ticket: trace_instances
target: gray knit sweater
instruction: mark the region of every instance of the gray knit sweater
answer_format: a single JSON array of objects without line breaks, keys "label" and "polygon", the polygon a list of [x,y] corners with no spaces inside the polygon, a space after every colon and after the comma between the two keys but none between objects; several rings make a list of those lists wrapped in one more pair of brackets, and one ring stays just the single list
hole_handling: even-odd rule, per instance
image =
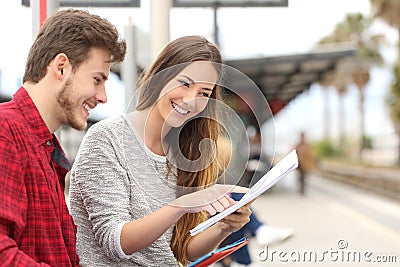
[{"label": "gray knit sweater", "polygon": [[117,117],[98,122],[89,129],[83,140],[71,172],[70,196],[71,212],[77,227],[77,251],[83,266],[179,266],[170,248],[172,232],[172,227],[150,246],[138,252],[128,255],[123,252],[120,243],[120,236],[123,225],[127,222],[144,217],[154,212],[174,199],[176,180],[171,179],[172,174],[167,179],[166,157],[160,156],[153,153],[145,146],[143,141],[123,115]]}]

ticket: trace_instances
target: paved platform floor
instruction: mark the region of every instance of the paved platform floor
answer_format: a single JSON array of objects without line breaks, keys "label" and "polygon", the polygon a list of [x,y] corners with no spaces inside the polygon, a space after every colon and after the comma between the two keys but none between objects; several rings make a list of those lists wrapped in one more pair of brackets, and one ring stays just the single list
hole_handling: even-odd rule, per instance
[{"label": "paved platform floor", "polygon": [[[264,221],[275,227],[294,228],[296,232],[292,238],[277,246],[265,248],[259,246],[254,239],[250,241],[249,246],[253,261],[255,266],[293,266],[297,267],[316,266],[400,266],[400,202],[356,187],[328,179],[315,176],[309,178],[305,197],[297,194],[296,177],[292,172],[267,193],[259,197],[253,205],[256,214]],[[217,263],[212,266],[222,266]]]}]

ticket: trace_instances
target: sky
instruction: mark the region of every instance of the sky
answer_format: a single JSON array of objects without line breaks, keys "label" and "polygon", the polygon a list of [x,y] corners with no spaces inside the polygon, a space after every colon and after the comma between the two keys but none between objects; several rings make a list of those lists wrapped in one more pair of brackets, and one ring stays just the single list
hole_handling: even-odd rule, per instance
[{"label": "sky", "polygon": [[[218,12],[219,37],[221,51],[225,59],[254,58],[261,56],[283,55],[310,52],[318,41],[330,33],[338,22],[344,19],[347,13],[360,12],[367,15],[371,12],[369,0],[289,0],[289,7],[241,8],[220,8]],[[266,131],[275,130],[276,146],[285,152],[297,139],[298,131],[305,130],[314,141],[323,137],[324,122],[323,101],[326,92],[329,96],[329,107],[332,119],[331,126],[332,136],[337,135],[338,98],[333,89],[326,89],[314,85],[308,91],[295,99],[265,127]],[[32,17],[30,8],[23,7],[20,0],[0,1],[0,20],[2,40],[0,44],[0,67],[3,77],[0,90],[16,91],[19,86],[19,79],[16,73],[22,75],[28,51],[33,39],[31,23]],[[389,36],[389,49],[385,50],[387,66],[373,70],[370,83],[366,87],[367,98],[366,103],[368,116],[366,125],[368,133],[381,139],[393,141],[393,132],[384,103],[391,79],[389,66],[395,57],[393,49],[397,36],[394,31],[381,23],[373,28],[376,33],[383,32]],[[170,40],[185,35],[199,34],[213,40],[213,11],[209,8],[173,8],[170,13]],[[148,34],[150,29],[150,14],[149,1],[142,0],[142,6],[138,8],[97,8],[89,10],[110,20],[122,32],[130,16],[141,33],[139,47],[139,60],[147,61],[149,54]],[[346,129],[350,135],[357,135],[357,88],[349,88],[345,98]],[[122,84],[113,76],[107,86],[113,93],[108,93],[109,102],[96,112],[112,115],[113,112],[120,112],[123,89],[114,89]]]},{"label": "sky", "polygon": [[[220,44],[222,52],[225,58],[234,58],[253,57],[264,55],[286,54],[309,51],[322,37],[330,33],[337,22],[343,19],[348,12],[370,13],[369,0],[291,0],[288,7],[240,8],[220,8],[218,12],[218,22],[220,30]],[[9,1],[0,1],[0,21],[2,38],[0,56],[1,60],[0,66],[15,69],[22,69],[30,46],[33,40],[31,26],[31,9],[21,6],[21,0],[11,0]],[[170,13],[171,40],[183,35],[200,34],[213,40],[213,12],[211,8],[173,8]],[[93,8],[92,11],[108,19],[117,26],[122,33],[130,15],[134,22],[143,32],[148,33],[150,28],[149,1],[142,0],[142,6],[138,8]]]}]

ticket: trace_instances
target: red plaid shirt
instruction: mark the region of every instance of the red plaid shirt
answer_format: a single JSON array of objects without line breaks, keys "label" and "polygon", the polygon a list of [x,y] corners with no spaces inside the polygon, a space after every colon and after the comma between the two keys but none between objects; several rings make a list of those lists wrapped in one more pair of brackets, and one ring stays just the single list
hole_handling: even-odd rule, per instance
[{"label": "red plaid shirt", "polygon": [[11,266],[76,266],[80,263],[76,251],[76,229],[67,207],[64,196],[65,176],[70,168],[70,163],[66,157],[55,135],[50,133],[46,125],[25,89],[21,87],[10,102],[0,104],[0,265]]}]

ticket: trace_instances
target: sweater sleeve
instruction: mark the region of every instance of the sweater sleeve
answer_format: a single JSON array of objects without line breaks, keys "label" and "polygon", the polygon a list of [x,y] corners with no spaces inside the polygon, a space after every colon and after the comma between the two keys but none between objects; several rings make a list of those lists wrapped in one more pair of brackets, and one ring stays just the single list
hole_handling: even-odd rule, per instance
[{"label": "sweater sleeve", "polygon": [[83,140],[71,173],[71,187],[76,187],[80,194],[85,209],[88,214],[93,230],[96,242],[101,246],[107,256],[113,259],[126,259],[130,257],[123,253],[120,243],[120,238],[122,227],[125,223],[133,219],[129,212],[130,194],[130,186],[127,172],[123,162],[123,153],[121,144],[121,134],[115,129],[99,122],[91,127]]}]

